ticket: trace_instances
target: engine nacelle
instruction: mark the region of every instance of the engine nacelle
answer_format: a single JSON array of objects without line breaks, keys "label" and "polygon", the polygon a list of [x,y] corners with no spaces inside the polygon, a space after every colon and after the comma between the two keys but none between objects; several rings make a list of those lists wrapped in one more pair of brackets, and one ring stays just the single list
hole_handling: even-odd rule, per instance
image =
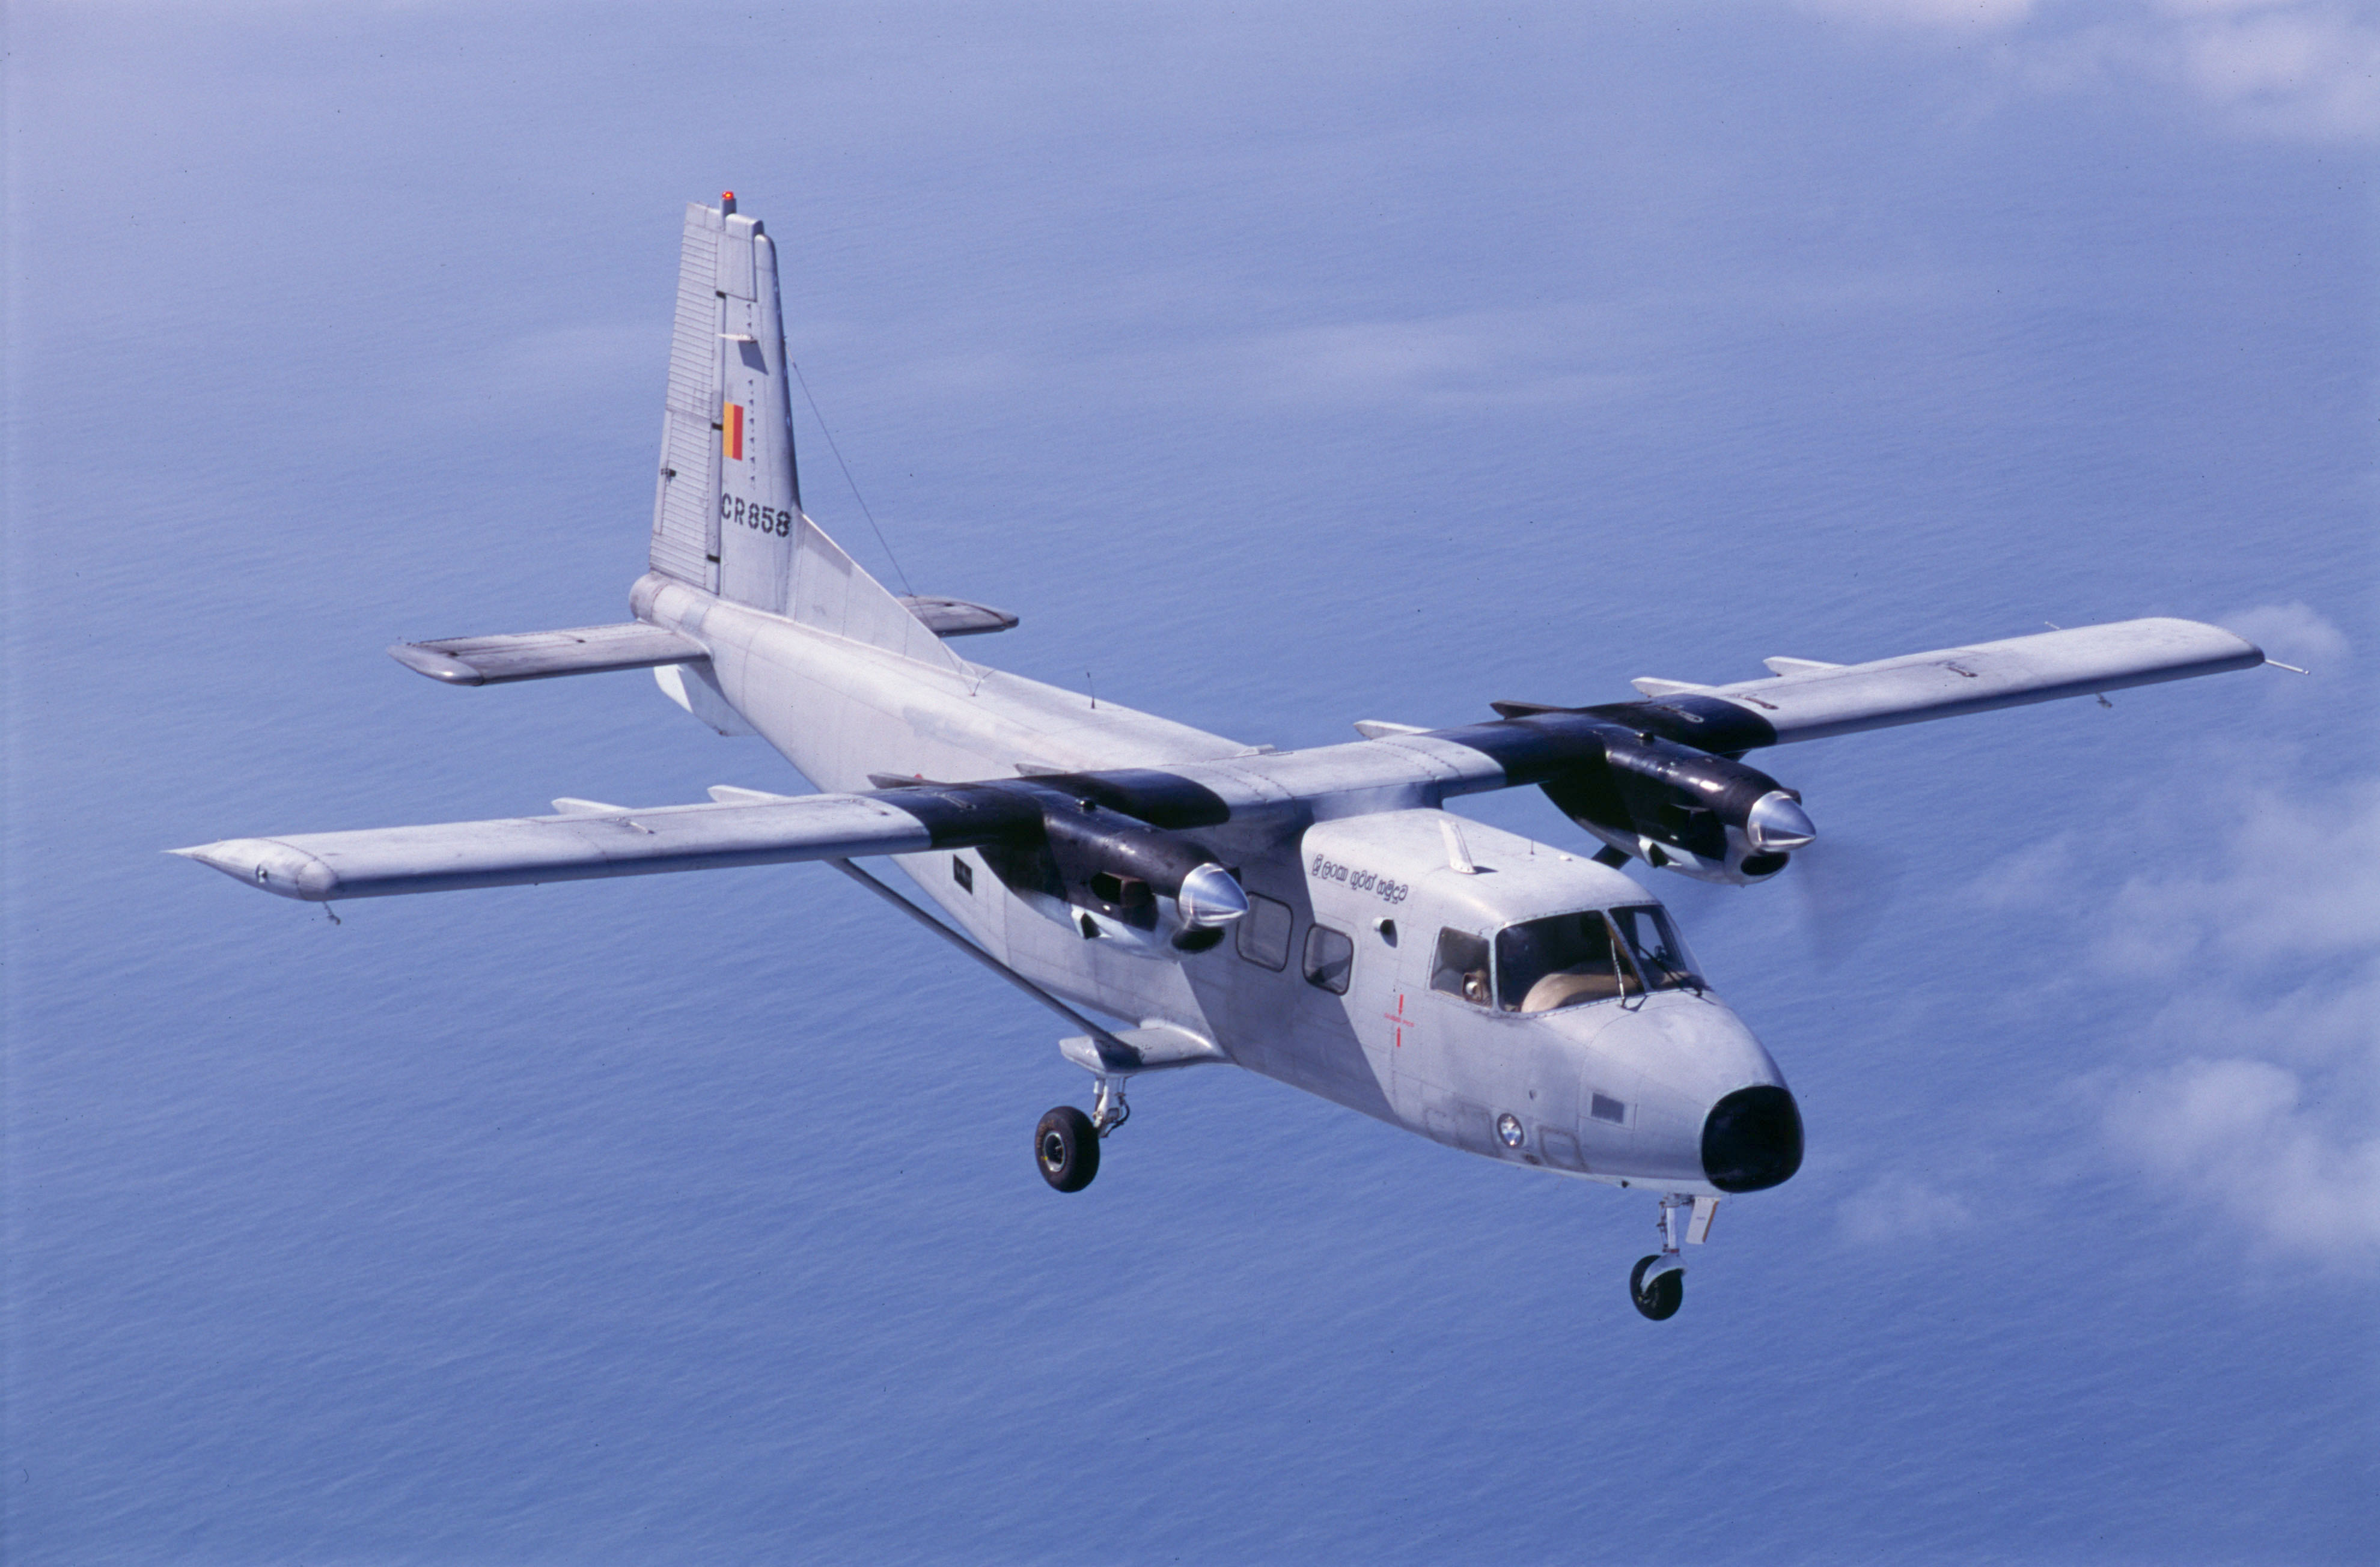
[{"label": "engine nacelle", "polygon": [[1614,728],[1603,735],[1601,764],[1583,763],[1543,786],[1549,798],[1578,825],[1619,851],[1701,880],[1737,886],[1762,881],[1784,869],[1791,852],[1813,841],[1816,833],[1794,793],[1757,768],[1646,733]]},{"label": "engine nacelle", "polygon": [[1781,871],[1790,861],[1786,853],[1774,851],[1763,852],[1751,849],[1739,829],[1729,829],[1724,854],[1713,858],[1662,842],[1649,835],[1622,833],[1589,821],[1578,820],[1578,826],[1621,853],[1645,861],[1649,864],[1707,882],[1728,885],[1750,885],[1767,880]]},{"label": "engine nacelle", "polygon": [[1029,907],[1088,939],[1107,939],[1142,956],[1171,957],[1209,949],[1220,942],[1226,925],[1245,915],[1249,905],[1235,878],[1208,851],[1175,834],[1100,807],[1092,801],[1058,797],[1045,800],[1039,843],[986,845],[980,852],[996,875]]}]

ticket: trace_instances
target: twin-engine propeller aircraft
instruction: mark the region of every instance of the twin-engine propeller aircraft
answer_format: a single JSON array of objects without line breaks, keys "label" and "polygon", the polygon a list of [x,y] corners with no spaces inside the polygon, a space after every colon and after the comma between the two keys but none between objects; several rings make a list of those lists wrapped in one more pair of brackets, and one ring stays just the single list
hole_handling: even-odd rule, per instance
[{"label": "twin-engine propeller aircraft", "polygon": [[[1777,744],[2258,666],[2262,651],[2214,625],[2142,619],[1848,665],[1772,657],[1770,678],[1717,685],[1640,678],[1641,700],[1577,707],[1496,703],[1496,719],[1440,729],[1362,721],[1358,741],[1285,753],[1243,743],[969,663],[947,639],[1011,628],[1014,617],[957,599],[893,597],[804,515],[797,488],[773,244],[732,197],[687,209],[650,555],[623,624],[397,645],[395,657],[432,679],[469,686],[650,667],[670,697],[721,733],[760,735],[823,792],[795,796],[720,786],[709,802],[638,809],[563,798],[551,816],[227,840],[176,851],[273,894],[311,901],[805,861],[830,862],[1064,1017],[1075,1031],[1059,1048],[1094,1077],[1093,1110],[1052,1109],[1033,1136],[1039,1172],[1060,1192],[1089,1185],[1136,1073],[1231,1062],[1469,1152],[1658,1194],[1660,1249],[1635,1265],[1630,1291],[1645,1317],[1667,1318],[1682,1302],[1684,1245],[1704,1242],[1719,1199],[1782,1184],[1803,1162],[1803,1121],[1776,1062],[1707,982],[1662,903],[1620,869],[1631,861],[1706,881],[1745,886],[1776,877],[1817,833],[1797,793],[1742,758]],[[1445,813],[1450,797],[1534,785],[1600,847],[1575,856]],[[948,918],[946,924],[852,862],[890,856]]]}]

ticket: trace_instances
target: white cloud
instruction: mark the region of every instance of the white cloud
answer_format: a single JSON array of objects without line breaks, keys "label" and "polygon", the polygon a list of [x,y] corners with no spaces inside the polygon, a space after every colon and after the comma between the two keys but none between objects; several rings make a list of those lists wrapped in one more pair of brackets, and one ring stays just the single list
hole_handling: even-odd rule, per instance
[{"label": "white cloud", "polygon": [[[1076,336],[1069,386],[1102,382],[1119,395],[1211,402],[1222,398],[1306,406],[1496,410],[1643,404],[1650,389],[1678,372],[1681,344],[1757,329],[1770,322],[1834,324],[1850,313],[1925,312],[1972,295],[1980,277],[1949,265],[1918,270],[1876,268],[1818,278],[1771,266],[1749,296],[1736,281],[1700,286],[1680,281],[1600,300],[1339,320],[1293,327],[1232,331],[1157,352],[1135,343],[1118,347],[1102,327]],[[1144,313],[1128,293],[1104,296],[1087,317],[1099,323]],[[1027,371],[1015,369],[1003,378],[1012,386]]]},{"label": "white cloud", "polygon": [[1844,1200],[1838,1207],[1838,1225],[1844,1240],[1857,1246],[1907,1245],[1965,1229],[1975,1222],[1972,1211],[1961,1199],[1920,1181],[1900,1176],[1888,1176]]},{"label": "white cloud", "polygon": [[2133,79],[2182,90],[2243,129],[2321,139],[2363,139],[2380,135],[2380,16],[2372,5],[2345,0],[2137,0],[2127,6],[2037,6],[2031,0],[1798,0],[1803,9],[1859,25],[1967,39],[1989,33],[1995,47],[1985,57],[2034,90],[2074,90]]},{"label": "white cloud", "polygon": [[[2324,1113],[2308,1105],[2309,1078],[2265,1060],[2234,1058],[2188,1061],[2131,1083],[2108,1109],[2107,1124],[2119,1147],[2139,1160],[2146,1174],[2222,1211],[2282,1260],[2312,1260],[2366,1269],[2380,1262],[2380,1132],[2373,1129],[2374,1099],[2367,1091],[2356,1093],[2353,1117]],[[2334,1073],[2312,1075],[2334,1095],[2340,1087]],[[2367,987],[2362,998],[2366,1006],[2377,999]]]},{"label": "white cloud", "polygon": [[2252,14],[2204,14],[2176,18],[2173,33],[2152,41],[2160,47],[2150,57],[2204,100],[2268,128],[2354,137],[2380,131],[2380,30],[2372,18],[2321,5],[2263,8]]},{"label": "white cloud", "polygon": [[1245,342],[1235,351],[1247,376],[1275,395],[1297,401],[1539,404],[1618,395],[1628,384],[1621,375],[1583,372],[1573,367],[1582,327],[1571,311],[1478,312],[1432,319],[1339,323],[1284,331]]},{"label": "white cloud", "polygon": [[2098,960],[2111,975],[2165,980],[2223,970],[2241,961],[2275,970],[2308,970],[2380,951],[2380,780],[2311,792],[2221,780],[2189,808],[2204,823],[2216,826],[2192,867],[2130,880],[2116,896],[2098,946]]},{"label": "white cloud", "polygon": [[2169,1064],[2136,1067],[2105,1093],[2106,1127],[2118,1149],[2137,1158],[2144,1172],[2226,1211],[2263,1242],[2345,1265],[2380,1265],[2380,781],[2365,780],[2308,798],[2261,792],[2229,802],[2244,808],[2209,871],[2133,879],[2114,898],[2093,958],[2102,974],[2163,991],[2145,1039]]},{"label": "white cloud", "polygon": [[2009,27],[2025,20],[2035,10],[2034,0],[1801,0],[1803,9],[1873,24],[1925,29],[1988,30]]},{"label": "white cloud", "polygon": [[1630,363],[1633,339],[1613,308],[1563,305],[1529,308],[1365,319],[1223,334],[1193,345],[1157,350],[1086,340],[1069,371],[1071,386],[1102,383],[1119,395],[1211,402],[1220,398],[1309,406],[1536,407],[1615,401],[1630,395],[1644,372]]},{"label": "white cloud", "polygon": [[[2295,752],[2268,742],[2223,756],[2143,815],[2166,824],[2156,843],[2131,848],[2146,864],[2098,907],[2070,911],[2088,952],[2088,982],[2134,994],[2143,1021],[2127,1064],[2082,1085],[2099,1106],[2108,1153],[2153,1183],[2223,1217],[2263,1255],[2362,1271],[2380,1267],[2380,778],[2310,783]],[[2341,633],[2303,604],[2257,608],[2226,619],[2273,650],[2343,669],[2350,652]],[[1989,896],[2049,910],[2060,907],[2052,879],[2029,865],[1995,881]],[[2277,712],[2324,693],[2294,677],[2270,676]],[[2122,851],[2072,836],[2040,850],[2037,858]]]},{"label": "white cloud", "polygon": [[2300,601],[2285,605],[2255,607],[2221,617],[2216,622],[2263,647],[2269,657],[2302,668],[2334,673],[2348,661],[2349,645],[2343,634],[2315,611]]}]

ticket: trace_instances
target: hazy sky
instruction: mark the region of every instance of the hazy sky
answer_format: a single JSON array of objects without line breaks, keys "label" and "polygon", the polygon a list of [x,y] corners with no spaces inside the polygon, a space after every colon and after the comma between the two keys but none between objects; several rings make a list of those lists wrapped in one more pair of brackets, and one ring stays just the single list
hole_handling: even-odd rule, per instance
[{"label": "hazy sky", "polygon": [[[2358,1561],[2380,1531],[2380,744],[2375,744],[2374,149],[2380,133],[2380,16],[2369,5],[1894,3],[1649,8],[13,6],[8,13],[6,1530],[11,1563],[1512,1561]],[[648,804],[796,780],[759,741],[713,737],[634,674],[454,692],[386,660],[390,641],[617,620],[646,547],[681,204],[732,187],[780,243],[790,340],[898,566],[799,412],[808,509],[874,570],[1024,616],[968,655],[1257,742],[1328,743],[1359,718],[1454,724],[1500,700],[1611,701],[1633,676],[1739,680],[1771,654],[1845,661],[2144,613],[2217,620],[2302,665],[1783,750],[1763,765],[1804,793],[1830,853],[1747,891],[1651,881],[1802,1099],[1811,1155],[1792,1184],[1726,1205],[1675,1320],[1645,1323],[1625,1298],[1652,1202],[1463,1157],[1235,1071],[1148,1084],[1091,1191],[1062,1199],[1030,1168],[1034,1119],[1088,1090],[1045,1017],[821,868],[794,867],[354,904],[338,925],[156,852],[224,837],[525,813],[563,793]],[[1578,836],[1534,792],[1464,806],[1553,843]]]}]

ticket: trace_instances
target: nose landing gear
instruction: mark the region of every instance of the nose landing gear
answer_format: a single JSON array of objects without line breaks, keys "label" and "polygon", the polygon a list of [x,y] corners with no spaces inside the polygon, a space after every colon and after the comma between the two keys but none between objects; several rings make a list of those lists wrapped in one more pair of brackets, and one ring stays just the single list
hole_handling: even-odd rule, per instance
[{"label": "nose landing gear", "polygon": [[1649,1320],[1663,1320],[1675,1314],[1682,1303],[1683,1268],[1671,1260],[1664,1271],[1646,1280],[1647,1272],[1666,1260],[1659,1256],[1646,1256],[1636,1264],[1631,1275],[1630,1287],[1632,1299],[1637,1310]]},{"label": "nose landing gear", "polygon": [[1631,1298],[1637,1310],[1650,1320],[1663,1320],[1674,1315],[1682,1304],[1684,1265],[1681,1244],[1705,1244],[1718,1199],[1672,1192],[1662,1197],[1657,1223],[1663,1239],[1659,1253],[1643,1258],[1633,1270],[1630,1281]]}]

